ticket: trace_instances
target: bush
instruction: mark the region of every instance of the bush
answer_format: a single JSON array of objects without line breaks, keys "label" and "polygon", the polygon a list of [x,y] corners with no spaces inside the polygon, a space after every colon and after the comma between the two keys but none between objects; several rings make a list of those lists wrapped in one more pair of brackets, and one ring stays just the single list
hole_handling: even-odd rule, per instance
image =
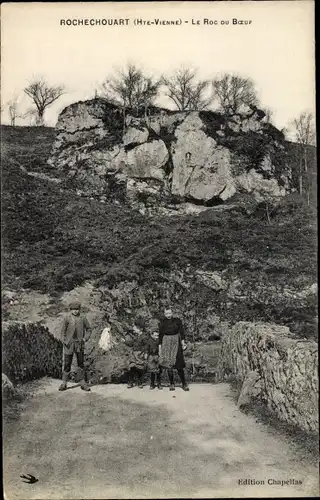
[{"label": "bush", "polygon": [[62,361],[62,343],[51,334],[48,329],[39,324],[33,324],[13,323],[6,326],[3,330],[2,343],[3,341],[3,372],[7,375],[9,379],[15,383],[25,382],[40,378],[43,376],[51,376],[57,378],[61,378]]}]

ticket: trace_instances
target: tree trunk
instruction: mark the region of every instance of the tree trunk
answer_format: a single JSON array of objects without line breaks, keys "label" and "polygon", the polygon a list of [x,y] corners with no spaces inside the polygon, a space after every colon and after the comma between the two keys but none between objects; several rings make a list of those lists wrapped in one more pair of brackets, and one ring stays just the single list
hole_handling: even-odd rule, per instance
[{"label": "tree trunk", "polygon": [[144,108],[145,121],[148,127],[149,124],[148,121],[147,109],[147,105],[145,105]]},{"label": "tree trunk", "polygon": [[44,124],[44,111],[46,110],[38,110],[37,125],[39,126],[43,126]]},{"label": "tree trunk", "polygon": [[307,193],[307,204],[309,208],[310,205],[310,188],[309,186]]},{"label": "tree trunk", "polygon": [[302,195],[303,193],[303,186],[302,173],[300,173],[299,178],[299,194]]},{"label": "tree trunk", "polygon": [[304,154],[304,169],[306,173],[308,171],[307,162],[307,150],[305,147]]},{"label": "tree trunk", "polygon": [[304,158],[300,157],[299,170],[299,194],[302,195],[303,193],[303,159]]},{"label": "tree trunk", "polygon": [[126,109],[127,108],[123,107],[123,134],[125,131],[126,122],[125,124],[126,118]]}]

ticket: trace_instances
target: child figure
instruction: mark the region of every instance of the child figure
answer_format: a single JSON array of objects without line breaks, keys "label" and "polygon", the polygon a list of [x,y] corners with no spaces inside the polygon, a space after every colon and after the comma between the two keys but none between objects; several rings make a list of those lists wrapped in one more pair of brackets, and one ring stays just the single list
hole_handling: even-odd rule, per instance
[{"label": "child figure", "polygon": [[152,331],[148,340],[147,345],[147,366],[150,373],[150,390],[155,389],[156,385],[160,391],[162,389],[161,382],[161,369],[159,366],[159,335],[158,331]]},{"label": "child figure", "polygon": [[144,351],[142,339],[140,338],[133,339],[127,336],[126,341],[126,345],[131,348],[128,360],[128,369],[129,367],[128,376],[128,383],[127,387],[132,388],[136,384],[139,388],[143,388],[143,376],[146,370],[146,357]]},{"label": "child figure", "polygon": [[128,384],[127,388],[132,388],[136,384],[139,388],[143,388],[143,376],[145,372],[146,365],[145,361],[145,357],[143,351],[134,351],[131,356],[129,361]]}]

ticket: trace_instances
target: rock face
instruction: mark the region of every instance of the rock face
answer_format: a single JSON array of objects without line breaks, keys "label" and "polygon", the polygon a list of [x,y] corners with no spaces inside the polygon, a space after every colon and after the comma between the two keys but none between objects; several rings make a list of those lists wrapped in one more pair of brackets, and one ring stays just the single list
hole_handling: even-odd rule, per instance
[{"label": "rock face", "polygon": [[258,398],[262,397],[262,384],[261,379],[257,371],[251,371],[247,373],[247,374],[244,380],[239,397],[237,402],[238,408],[242,408],[251,403]]},{"label": "rock face", "polygon": [[258,392],[262,399],[271,411],[275,413],[279,418],[308,432],[316,432],[318,428],[318,356],[317,343],[310,341],[301,341],[293,339],[288,328],[276,325],[244,322],[240,322],[235,324],[223,338],[219,369],[220,380],[231,375],[241,382],[245,382],[242,393],[242,399],[239,403],[247,402],[248,394],[250,394],[249,385],[254,391],[256,396]]},{"label": "rock face", "polygon": [[7,376],[3,373],[2,374],[2,397],[5,399],[3,400],[8,400],[13,399],[16,393],[14,386]]},{"label": "rock face", "polygon": [[207,135],[203,130],[203,123],[197,112],[193,112],[176,128],[175,135],[177,140],[172,147],[173,174],[172,183],[172,193],[182,197],[207,202],[216,197],[220,197],[224,190],[233,187],[235,192],[233,176],[231,175],[230,162],[230,153],[228,149],[218,145],[216,141]]},{"label": "rock face", "polygon": [[[122,190],[124,197],[131,205],[140,206],[143,191],[148,197],[157,182],[157,196],[151,203],[164,207],[174,199],[176,203],[190,203],[205,206],[225,201],[238,192],[249,192],[259,200],[272,197],[278,198],[290,190],[290,171],[284,163],[280,168],[274,165],[273,158],[283,146],[278,142],[281,134],[278,130],[277,140],[273,138],[276,128],[271,133],[270,126],[263,122],[263,115],[253,112],[229,120],[215,112],[175,112],[158,108],[151,108],[146,116],[134,115],[133,111],[127,111],[125,116],[122,109],[100,98],[89,101],[76,103],[64,109],[58,119],[56,140],[48,162],[57,177],[63,178],[68,187],[76,189],[79,194],[105,199]],[[137,190],[133,186],[132,179],[136,182]]]},{"label": "rock face", "polygon": [[165,171],[161,168],[165,166],[169,158],[169,154],[167,148],[162,140],[154,140],[151,142],[146,142],[130,150],[127,154],[126,172],[129,178],[152,179],[164,181]]}]

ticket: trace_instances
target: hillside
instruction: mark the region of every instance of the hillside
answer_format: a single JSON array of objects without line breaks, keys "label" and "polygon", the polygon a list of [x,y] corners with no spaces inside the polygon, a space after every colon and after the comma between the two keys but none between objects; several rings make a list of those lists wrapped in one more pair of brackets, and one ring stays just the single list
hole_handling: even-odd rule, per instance
[{"label": "hillside", "polygon": [[[186,319],[187,325],[199,340],[208,338],[213,324],[225,321],[269,321],[288,326],[297,336],[311,338],[316,337],[316,296],[314,285],[316,281],[316,221],[314,209],[306,205],[301,197],[295,193],[282,198],[267,219],[265,203],[252,201],[250,197],[240,196],[228,210],[217,207],[206,210],[199,215],[161,216],[149,217],[124,205],[107,200],[103,203],[93,199],[79,196],[65,184],[57,184],[30,176],[21,170],[21,165],[28,170],[48,172],[46,163],[55,135],[53,129],[2,127],[3,288],[8,289],[26,288],[46,292],[54,295],[73,288],[87,280],[93,280],[104,295],[105,305],[111,318],[124,324],[143,323],[150,314],[159,315],[162,302],[172,299]],[[110,305],[110,297],[117,292],[119,298]]]}]

